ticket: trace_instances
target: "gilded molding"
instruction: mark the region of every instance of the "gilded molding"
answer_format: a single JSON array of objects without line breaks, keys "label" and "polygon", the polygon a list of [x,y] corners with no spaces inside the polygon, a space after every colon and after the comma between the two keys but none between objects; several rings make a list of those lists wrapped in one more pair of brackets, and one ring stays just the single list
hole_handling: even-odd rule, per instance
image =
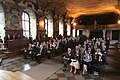
[{"label": "gilded molding", "polygon": [[6,23],[5,30],[22,30],[21,22],[20,13],[19,15],[20,11],[14,8],[11,8],[11,10],[7,12],[6,17]]}]

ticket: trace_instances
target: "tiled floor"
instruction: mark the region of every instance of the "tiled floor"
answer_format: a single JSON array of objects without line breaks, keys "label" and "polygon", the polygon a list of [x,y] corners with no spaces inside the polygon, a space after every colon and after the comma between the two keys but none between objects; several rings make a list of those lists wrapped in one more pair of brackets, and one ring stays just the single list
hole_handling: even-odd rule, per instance
[{"label": "tiled floor", "polygon": [[58,59],[54,57],[55,58],[45,60],[44,63],[42,60],[42,63],[32,68],[31,69],[24,72],[22,72],[32,77],[37,80],[44,80],[56,72],[61,68],[63,67],[63,65]]},{"label": "tiled floor", "polygon": [[0,69],[10,71],[14,71],[12,72],[19,71],[25,71],[31,69],[33,67],[38,65],[38,63],[35,63],[37,62],[30,60],[32,59],[28,59],[18,58],[18,59],[8,62],[2,64],[2,67],[1,65]]},{"label": "tiled floor", "polygon": [[70,70],[68,70],[64,72],[63,70],[62,72],[62,68],[60,69],[52,75],[45,80],[87,80],[85,79],[90,80],[92,80],[97,79],[95,80],[100,80],[102,77],[91,75],[89,74],[82,76],[80,71],[79,71],[75,74],[74,74],[70,72],[68,71]]}]

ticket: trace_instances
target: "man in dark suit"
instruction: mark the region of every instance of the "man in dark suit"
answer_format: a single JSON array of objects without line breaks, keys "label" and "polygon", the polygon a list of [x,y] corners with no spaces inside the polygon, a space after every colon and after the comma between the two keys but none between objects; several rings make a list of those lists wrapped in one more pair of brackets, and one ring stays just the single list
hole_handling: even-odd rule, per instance
[{"label": "man in dark suit", "polygon": [[5,48],[8,48],[8,43],[10,39],[10,35],[6,35],[4,38],[4,42]]},{"label": "man in dark suit", "polygon": [[72,57],[71,48],[68,48],[68,52],[66,53],[65,54],[63,57],[64,64],[63,69],[63,71],[66,71],[68,64],[70,64]]},{"label": "man in dark suit", "polygon": [[0,48],[3,48],[3,41],[0,35]]},{"label": "man in dark suit", "polygon": [[43,45],[40,45],[39,50],[39,51],[36,56],[36,62],[41,63],[41,59],[43,58]]}]

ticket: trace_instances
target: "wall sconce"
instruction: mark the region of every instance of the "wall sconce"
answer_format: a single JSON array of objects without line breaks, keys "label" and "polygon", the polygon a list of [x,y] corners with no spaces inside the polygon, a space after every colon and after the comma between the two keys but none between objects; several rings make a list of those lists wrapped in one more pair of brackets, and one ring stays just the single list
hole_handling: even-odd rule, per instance
[{"label": "wall sconce", "polygon": [[76,25],[75,21],[73,24],[74,28]]},{"label": "wall sconce", "polygon": [[74,22],[71,22],[72,25]]},{"label": "wall sconce", "polygon": [[41,18],[39,21],[39,29],[42,30],[44,29],[44,18]]},{"label": "wall sconce", "polygon": [[120,20],[119,19],[117,23],[120,24]]},{"label": "wall sconce", "polygon": [[73,26],[75,28],[77,24],[76,21],[75,17],[74,19],[70,20],[73,21],[71,23]]}]

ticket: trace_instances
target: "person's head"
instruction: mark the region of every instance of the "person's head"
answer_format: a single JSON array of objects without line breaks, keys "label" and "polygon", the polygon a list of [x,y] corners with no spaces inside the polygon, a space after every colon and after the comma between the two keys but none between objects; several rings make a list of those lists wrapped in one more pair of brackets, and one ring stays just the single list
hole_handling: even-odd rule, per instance
[{"label": "person's head", "polygon": [[79,50],[76,50],[76,54],[79,55]]},{"label": "person's head", "polygon": [[71,48],[68,48],[68,52],[71,52]]},{"label": "person's head", "polygon": [[43,42],[42,42],[39,44],[43,46]]},{"label": "person's head", "polygon": [[77,46],[81,47],[83,45],[80,44]]},{"label": "person's head", "polygon": [[92,51],[91,50],[91,48],[88,48],[88,52]]},{"label": "person's head", "polygon": [[98,47],[97,52],[100,52],[100,49]]},{"label": "person's head", "polygon": [[76,48],[76,51],[79,50],[79,46],[76,46],[75,50]]},{"label": "person's head", "polygon": [[86,49],[85,51],[85,55],[88,55],[88,51]]}]

